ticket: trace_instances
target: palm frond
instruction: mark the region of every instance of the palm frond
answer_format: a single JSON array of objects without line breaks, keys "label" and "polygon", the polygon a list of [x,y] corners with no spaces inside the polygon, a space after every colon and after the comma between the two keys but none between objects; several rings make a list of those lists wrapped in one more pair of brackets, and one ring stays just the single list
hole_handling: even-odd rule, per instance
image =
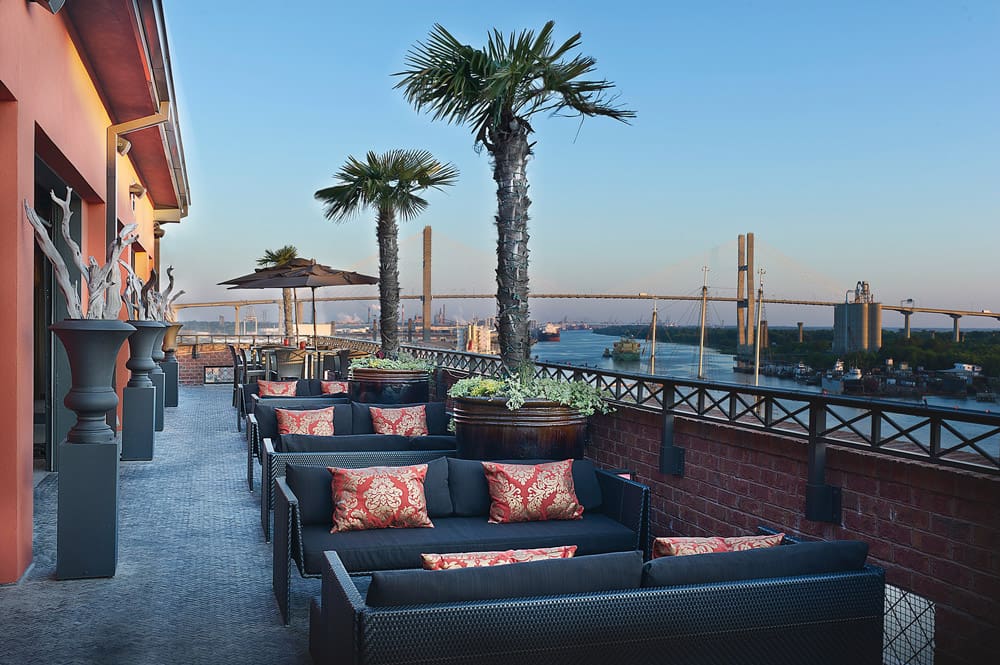
[{"label": "palm frond", "polygon": [[258,258],[256,262],[258,266],[263,266],[267,267],[274,266],[280,266],[298,257],[298,252],[297,248],[291,245],[287,245],[276,250],[265,250],[264,255]]}]

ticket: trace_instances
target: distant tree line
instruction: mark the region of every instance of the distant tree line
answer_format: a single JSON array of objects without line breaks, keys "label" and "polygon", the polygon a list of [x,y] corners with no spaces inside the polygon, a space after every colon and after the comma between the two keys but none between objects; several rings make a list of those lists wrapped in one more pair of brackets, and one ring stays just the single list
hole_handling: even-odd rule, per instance
[{"label": "distant tree line", "polygon": [[[765,362],[804,363],[816,369],[830,368],[838,358],[847,365],[867,369],[884,365],[886,360],[892,358],[897,369],[902,362],[908,363],[913,370],[920,367],[928,371],[950,369],[956,363],[967,363],[981,366],[985,375],[993,377],[1000,376],[1000,331],[974,330],[963,333],[961,342],[955,343],[948,331],[911,331],[911,339],[906,340],[901,332],[884,330],[881,349],[877,352],[857,352],[849,354],[836,354],[832,351],[833,329],[804,329],[803,342],[799,344],[797,328],[769,328],[768,333],[768,347],[760,352]],[[737,331],[735,327],[713,327],[706,329],[706,345],[722,353],[737,354]],[[694,345],[699,344],[699,327],[672,327],[658,326],[657,341]],[[631,335],[638,339],[646,339],[650,327],[639,325],[617,325],[594,329],[595,333],[616,336]]]}]

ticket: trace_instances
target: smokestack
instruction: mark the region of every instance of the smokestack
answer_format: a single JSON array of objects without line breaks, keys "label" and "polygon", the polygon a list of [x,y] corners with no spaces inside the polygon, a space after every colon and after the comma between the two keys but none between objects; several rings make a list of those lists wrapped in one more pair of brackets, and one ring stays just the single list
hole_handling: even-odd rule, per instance
[{"label": "smokestack", "polygon": [[803,331],[803,322],[797,322],[798,334],[798,344],[802,344],[804,340]]}]

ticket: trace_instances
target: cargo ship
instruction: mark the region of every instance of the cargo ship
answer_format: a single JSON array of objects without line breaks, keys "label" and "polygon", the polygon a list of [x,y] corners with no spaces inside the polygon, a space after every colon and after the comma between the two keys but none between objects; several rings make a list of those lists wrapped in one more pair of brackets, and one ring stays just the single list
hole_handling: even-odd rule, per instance
[{"label": "cargo ship", "polygon": [[561,331],[559,326],[553,323],[547,323],[544,327],[538,330],[537,336],[538,342],[556,342],[560,341],[560,333]]},{"label": "cargo ship", "polygon": [[622,336],[618,341],[614,342],[612,349],[605,349],[604,353],[604,357],[610,357],[615,360],[626,361],[639,361],[642,349],[640,342],[629,336]]}]

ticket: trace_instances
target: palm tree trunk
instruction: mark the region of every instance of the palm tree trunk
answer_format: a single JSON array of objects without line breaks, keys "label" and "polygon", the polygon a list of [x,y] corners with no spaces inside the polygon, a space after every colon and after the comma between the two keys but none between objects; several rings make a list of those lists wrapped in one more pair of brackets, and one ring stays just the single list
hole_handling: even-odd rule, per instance
[{"label": "palm tree trunk", "polygon": [[384,357],[393,358],[397,357],[399,350],[398,321],[399,299],[398,252],[398,228],[395,216],[395,211],[390,208],[379,209],[376,229],[380,260],[379,273],[381,347]]},{"label": "palm tree trunk", "polygon": [[497,256],[497,294],[498,316],[497,323],[501,360],[507,372],[514,374],[530,356],[530,340],[528,328],[528,299],[529,291],[528,268],[528,209],[531,202],[527,194],[526,162],[530,152],[527,127],[512,119],[503,130],[492,133],[491,151],[494,162],[494,178],[497,184],[498,212],[496,218],[498,233]]},{"label": "palm tree trunk", "polygon": [[284,336],[290,339],[294,337],[294,333],[292,313],[293,308],[292,301],[292,290],[289,288],[282,289],[283,306]]}]

